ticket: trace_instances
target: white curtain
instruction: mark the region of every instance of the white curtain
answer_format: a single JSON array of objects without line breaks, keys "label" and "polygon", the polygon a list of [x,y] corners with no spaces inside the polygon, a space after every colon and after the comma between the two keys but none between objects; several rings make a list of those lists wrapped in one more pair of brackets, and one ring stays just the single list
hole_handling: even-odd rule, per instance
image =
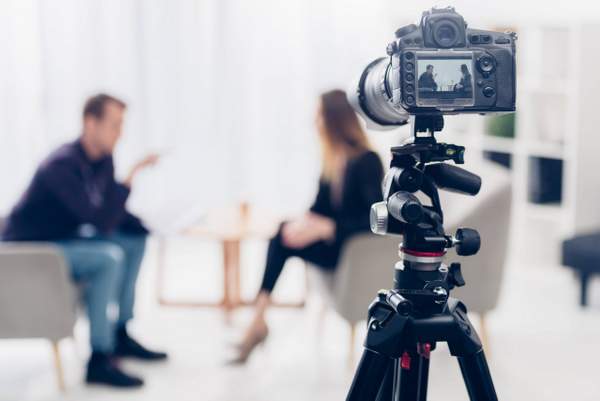
[{"label": "white curtain", "polygon": [[[79,135],[82,103],[86,97],[101,90],[124,98],[129,105],[124,138],[116,154],[118,174],[124,174],[136,159],[153,150],[165,154],[159,166],[139,177],[129,206],[158,229],[220,205],[245,201],[284,214],[305,208],[314,194],[319,168],[317,140],[313,125],[316,98],[321,91],[335,87],[346,88],[369,60],[381,56],[396,27],[418,20],[420,11],[431,6],[428,2],[341,0],[0,0],[0,213],[7,213],[27,184],[37,164],[54,147]],[[487,15],[481,16],[481,2],[457,1],[457,8],[470,20],[496,21],[502,9],[507,20],[515,16],[508,6],[486,6]]]}]

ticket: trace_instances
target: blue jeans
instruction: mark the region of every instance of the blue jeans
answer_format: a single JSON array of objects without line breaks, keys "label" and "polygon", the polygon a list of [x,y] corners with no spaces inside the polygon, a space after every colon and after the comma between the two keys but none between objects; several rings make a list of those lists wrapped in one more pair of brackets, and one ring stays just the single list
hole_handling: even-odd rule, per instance
[{"label": "blue jeans", "polygon": [[71,275],[75,282],[83,284],[85,302],[90,323],[90,340],[93,351],[106,352],[110,353],[114,349],[115,335],[115,329],[114,322],[108,317],[108,306],[115,302],[118,306],[119,312],[117,324],[125,325],[133,316],[136,283],[140,266],[144,255],[146,239],[144,235],[129,235],[118,233],[109,235],[87,238],[64,240],[56,243],[62,248],[70,269]]}]

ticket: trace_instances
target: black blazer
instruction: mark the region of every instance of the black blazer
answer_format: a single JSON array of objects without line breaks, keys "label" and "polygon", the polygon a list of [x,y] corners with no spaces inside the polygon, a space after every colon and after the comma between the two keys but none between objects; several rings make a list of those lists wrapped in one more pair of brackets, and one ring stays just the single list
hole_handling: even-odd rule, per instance
[{"label": "black blazer", "polygon": [[381,184],[383,176],[383,167],[379,157],[374,151],[369,151],[350,159],[347,163],[343,179],[342,196],[338,203],[333,202],[330,183],[320,179],[318,192],[310,211],[333,219],[336,224],[335,242],[339,244],[353,234],[370,230],[369,218],[371,205],[382,200]]}]

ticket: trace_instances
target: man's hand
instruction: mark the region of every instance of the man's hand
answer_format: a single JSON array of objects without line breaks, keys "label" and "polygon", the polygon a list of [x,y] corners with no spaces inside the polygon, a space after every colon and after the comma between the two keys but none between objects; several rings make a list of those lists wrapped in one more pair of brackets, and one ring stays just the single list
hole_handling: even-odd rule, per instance
[{"label": "man's hand", "polygon": [[282,229],[282,237],[284,245],[296,249],[303,248],[311,244],[321,240],[332,240],[335,234],[335,223],[332,219],[310,212],[305,215],[284,225]]},{"label": "man's hand", "polygon": [[149,154],[134,165],[129,173],[123,183],[126,186],[130,188],[135,177],[140,171],[148,167],[154,166],[160,159],[160,155],[156,154]]}]

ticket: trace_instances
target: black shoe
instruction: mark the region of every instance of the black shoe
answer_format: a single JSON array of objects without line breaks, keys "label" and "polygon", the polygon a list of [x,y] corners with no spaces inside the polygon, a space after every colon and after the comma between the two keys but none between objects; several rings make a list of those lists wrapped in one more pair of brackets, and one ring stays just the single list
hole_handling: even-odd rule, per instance
[{"label": "black shoe", "polygon": [[91,384],[102,384],[115,387],[126,388],[139,388],[144,384],[143,380],[137,377],[129,375],[122,371],[110,357],[106,354],[97,352],[93,352],[87,366],[86,383]]},{"label": "black shoe", "polygon": [[120,328],[117,332],[117,345],[115,349],[115,356],[122,357],[127,357],[150,361],[159,361],[167,359],[167,354],[163,352],[157,352],[149,350],[130,337],[124,328]]}]

